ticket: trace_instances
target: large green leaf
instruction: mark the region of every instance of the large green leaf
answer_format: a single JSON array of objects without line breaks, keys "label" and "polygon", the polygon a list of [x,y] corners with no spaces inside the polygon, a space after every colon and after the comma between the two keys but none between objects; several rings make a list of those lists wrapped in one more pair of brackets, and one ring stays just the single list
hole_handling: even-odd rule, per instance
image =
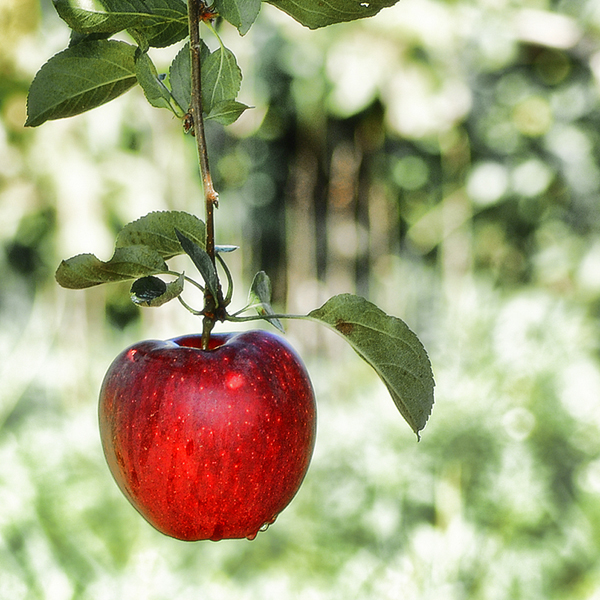
[{"label": "large green leaf", "polygon": [[205,226],[203,221],[191,214],[179,211],[156,211],[148,214],[126,225],[119,233],[116,240],[116,247],[120,248],[135,245],[145,245],[153,249],[165,260],[184,253],[183,249],[176,234],[176,229],[183,233],[186,237],[204,249],[205,245]]},{"label": "large green leaf", "polygon": [[186,37],[188,25],[186,4],[180,0],[53,0],[58,13],[73,30],[81,34],[104,34],[113,35],[124,30],[134,30],[144,37],[151,46],[166,47]]},{"label": "large green leaf", "polygon": [[119,96],[137,83],[135,72],[135,46],[114,40],[98,40],[82,42],[70,47],[54,56],[39,70],[30,87],[27,105],[28,116],[25,126],[38,126],[48,120],[74,116],[101,105]]},{"label": "large green leaf", "polygon": [[213,108],[221,103],[234,100],[237,96],[241,85],[242,77],[241,71],[234,55],[229,49],[222,46],[207,56],[202,65],[202,90],[203,110],[209,115]]},{"label": "large green leaf", "polygon": [[121,281],[164,272],[169,268],[159,253],[147,246],[129,246],[116,249],[112,258],[106,262],[102,261],[92,254],[82,254],[62,261],[57,270],[56,275],[57,282],[63,287],[71,289],[83,289],[101,284]]},{"label": "large green leaf", "polygon": [[312,29],[373,16],[382,9],[396,4],[399,0],[264,0],[287,13],[303,25]]},{"label": "large green leaf", "polygon": [[188,34],[188,26],[187,5],[180,0],[146,0],[146,4],[151,9],[153,16],[153,20],[145,20],[141,28],[139,25],[135,27],[139,32],[140,28],[142,32],[148,39],[149,45],[155,47],[167,47],[185,38]]},{"label": "large green leaf", "polygon": [[214,0],[213,6],[219,15],[236,27],[241,35],[245,35],[256,19],[260,11],[261,5],[261,0]]},{"label": "large green leaf", "polygon": [[329,326],[346,339],[363,359],[373,367],[387,387],[399,411],[417,435],[425,425],[431,412],[434,400],[433,394],[434,382],[430,361],[423,346],[418,338],[401,319],[386,314],[375,305],[361,297],[349,294],[343,294],[330,299],[321,308],[313,310],[308,316]]}]

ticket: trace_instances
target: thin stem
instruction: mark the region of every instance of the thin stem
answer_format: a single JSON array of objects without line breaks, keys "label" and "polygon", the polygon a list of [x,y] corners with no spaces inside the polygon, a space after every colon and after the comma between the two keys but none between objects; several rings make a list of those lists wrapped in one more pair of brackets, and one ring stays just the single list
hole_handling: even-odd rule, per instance
[{"label": "thin stem", "polygon": [[[218,206],[218,195],[214,188],[210,171],[204,125],[202,103],[200,44],[200,18],[206,6],[202,0],[188,0],[188,12],[190,37],[192,89],[191,98],[191,111],[193,118],[201,174],[205,197],[206,251],[214,265],[215,257],[214,209]],[[208,349],[210,334],[214,325],[214,314],[218,304],[218,300],[206,289],[202,341],[203,348]]]},{"label": "thin stem", "polygon": [[183,273],[173,270],[168,269],[168,270],[157,272],[156,275],[165,275],[176,276],[178,277],[183,276],[184,281],[188,282],[193,285],[197,288],[204,293],[206,288],[200,284],[196,281]]},{"label": "thin stem", "polygon": [[177,298],[180,303],[192,314],[196,316],[200,316],[203,314],[202,311],[197,311],[199,310],[194,309],[184,301],[181,297],[182,296],[178,296]]},{"label": "thin stem", "polygon": [[219,253],[216,253],[216,258],[220,263],[225,273],[228,282],[228,286],[226,295],[224,299],[224,305],[227,306],[230,304],[232,298],[233,290],[233,279],[230,271],[227,265],[224,260]]},{"label": "thin stem", "polygon": [[313,318],[307,315],[289,314],[280,314],[258,315],[251,315],[243,317],[235,316],[235,315],[240,313],[235,313],[232,315],[228,315],[226,320],[233,322],[249,322],[261,320],[281,319],[304,320],[314,320]]}]

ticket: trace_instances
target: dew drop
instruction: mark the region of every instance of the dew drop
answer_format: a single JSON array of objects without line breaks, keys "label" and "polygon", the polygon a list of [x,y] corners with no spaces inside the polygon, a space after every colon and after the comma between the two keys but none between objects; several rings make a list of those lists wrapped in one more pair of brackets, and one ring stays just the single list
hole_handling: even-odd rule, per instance
[{"label": "dew drop", "polygon": [[223,539],[223,527],[221,524],[217,524],[214,529],[213,532],[212,536],[210,538],[211,541],[219,541]]}]

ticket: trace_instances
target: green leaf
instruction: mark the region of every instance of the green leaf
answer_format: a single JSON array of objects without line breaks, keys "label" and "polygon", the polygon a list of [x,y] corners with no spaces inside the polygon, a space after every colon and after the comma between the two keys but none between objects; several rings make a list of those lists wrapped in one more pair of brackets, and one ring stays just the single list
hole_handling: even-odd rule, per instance
[{"label": "green leaf", "polygon": [[63,287],[71,289],[83,289],[105,283],[116,282],[164,272],[168,269],[166,263],[158,252],[147,246],[131,246],[124,248],[117,248],[109,261],[103,262],[92,254],[82,254],[62,261],[57,270],[56,275],[57,282]]},{"label": "green leaf", "polygon": [[307,316],[329,326],[346,339],[363,359],[373,367],[387,387],[399,411],[418,436],[425,425],[431,412],[434,400],[434,380],[430,362],[426,352],[419,339],[401,319],[386,314],[373,304],[363,298],[349,294],[343,294],[330,299],[321,308],[311,311]]},{"label": "green leaf", "polygon": [[[188,41],[178,53],[175,57],[169,69],[169,84],[171,88],[171,94],[184,113],[188,112],[191,102],[191,65],[190,46]],[[201,40],[201,59],[203,63],[204,56],[209,54],[209,50],[205,43]]]},{"label": "green leaf", "polygon": [[271,306],[272,289],[270,279],[264,271],[260,271],[255,276],[251,285],[249,297],[249,303],[255,306],[257,313],[265,318],[279,330],[284,332],[284,327],[279,319],[271,316],[275,314]]},{"label": "green leaf", "polygon": [[148,307],[158,307],[173,299],[178,297],[182,292],[184,287],[184,277],[181,273],[176,280],[166,283],[160,278],[153,276],[149,276],[138,279],[133,283],[130,292],[132,302],[139,306]]},{"label": "green leaf", "polygon": [[[224,125],[228,125],[234,122],[248,107],[235,100],[241,84],[241,73],[232,52],[223,47],[211,53],[205,43],[201,41],[202,84],[203,106],[207,119],[212,119]],[[171,65],[169,73],[169,82],[171,89],[171,94],[180,108],[185,112],[189,110],[191,99],[191,61],[189,43],[187,43],[176,56]]]},{"label": "green leaf", "polygon": [[151,46],[166,47],[184,38],[188,31],[187,8],[183,0],[53,0],[56,9],[61,18],[75,31],[81,34],[104,34],[113,35],[124,30],[136,30],[138,35],[132,33],[133,37],[143,36]]},{"label": "green leaf", "polygon": [[[170,67],[169,74],[169,81],[173,98],[184,112],[188,112],[191,102],[191,59],[189,41],[183,47],[176,56]],[[200,40],[200,56],[201,64],[204,65],[210,54],[210,50],[202,40]],[[204,89],[205,83],[204,68],[202,71],[202,86]]]},{"label": "green leaf", "polygon": [[108,33],[86,34],[81,33],[71,30],[71,33],[69,43],[69,48],[82,42],[93,41],[99,40],[106,39],[111,35]]},{"label": "green leaf", "polygon": [[165,260],[184,253],[183,249],[175,232],[176,228],[193,242],[203,248],[205,244],[205,225],[200,219],[188,213],[177,211],[157,211],[148,214],[128,224],[119,232],[116,242],[116,248],[139,245],[149,246]]},{"label": "green leaf", "polygon": [[176,229],[175,231],[182,248],[190,257],[202,276],[206,284],[208,290],[217,303],[219,298],[219,281],[217,272],[215,266],[207,252],[200,246],[188,238],[180,231]]},{"label": "green leaf", "polygon": [[[151,9],[153,16],[153,20],[145,20],[141,29],[148,38],[150,46],[157,47],[166,47],[178,42],[187,36],[189,26],[187,12],[187,5],[180,0],[145,0],[145,4]],[[138,25],[136,29],[140,29]]]},{"label": "green leaf", "polygon": [[234,100],[227,100],[229,101],[220,102],[213,106],[210,111],[206,116],[207,119],[213,120],[223,125],[229,125],[236,121],[243,112],[249,108],[249,107]]},{"label": "green leaf", "polygon": [[105,33],[111,35],[134,26],[139,22],[142,17],[141,13],[148,13],[141,1],[135,1],[123,2],[107,0],[52,0],[59,15],[74,31],[84,34],[90,34]]},{"label": "green leaf", "polygon": [[216,50],[207,56],[202,65],[202,90],[203,110],[208,114],[220,103],[235,100],[240,88],[242,79],[241,71],[237,64],[234,54],[228,48],[221,47]]},{"label": "green leaf", "polygon": [[101,105],[121,95],[137,83],[134,59],[135,47],[127,43],[111,40],[98,40],[79,43],[55,55],[39,70],[30,87],[27,104],[28,117],[25,126],[38,126],[48,120],[70,117],[84,112]]},{"label": "green leaf", "polygon": [[313,29],[343,22],[374,16],[382,9],[395,4],[400,0],[279,0],[264,0],[288,14],[304,26]]},{"label": "green leaf", "polygon": [[261,0],[214,0],[213,6],[219,15],[236,27],[241,35],[247,33],[259,14],[261,6]]},{"label": "green leaf", "polygon": [[155,65],[146,52],[137,52],[135,60],[135,67],[137,79],[149,103],[153,106],[159,108],[166,108],[172,111],[178,116],[172,105],[172,97],[169,91],[159,79]]}]

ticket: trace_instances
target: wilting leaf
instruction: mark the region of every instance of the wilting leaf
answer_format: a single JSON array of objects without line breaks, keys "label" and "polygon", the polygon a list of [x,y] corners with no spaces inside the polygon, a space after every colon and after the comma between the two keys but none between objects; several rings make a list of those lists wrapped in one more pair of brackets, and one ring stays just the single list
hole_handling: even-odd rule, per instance
[{"label": "wilting leaf", "polygon": [[184,277],[181,273],[178,278],[173,281],[166,283],[160,278],[153,276],[149,276],[138,279],[132,285],[130,292],[132,301],[139,306],[148,307],[158,307],[173,299],[178,297],[182,292],[184,288]]},{"label": "wilting leaf", "polygon": [[57,270],[56,275],[57,282],[63,287],[71,289],[83,289],[105,283],[117,282],[159,273],[166,271],[167,266],[161,255],[154,250],[146,246],[131,246],[124,248],[117,248],[112,258],[106,262],[102,261],[92,254],[82,254],[62,261]]}]

